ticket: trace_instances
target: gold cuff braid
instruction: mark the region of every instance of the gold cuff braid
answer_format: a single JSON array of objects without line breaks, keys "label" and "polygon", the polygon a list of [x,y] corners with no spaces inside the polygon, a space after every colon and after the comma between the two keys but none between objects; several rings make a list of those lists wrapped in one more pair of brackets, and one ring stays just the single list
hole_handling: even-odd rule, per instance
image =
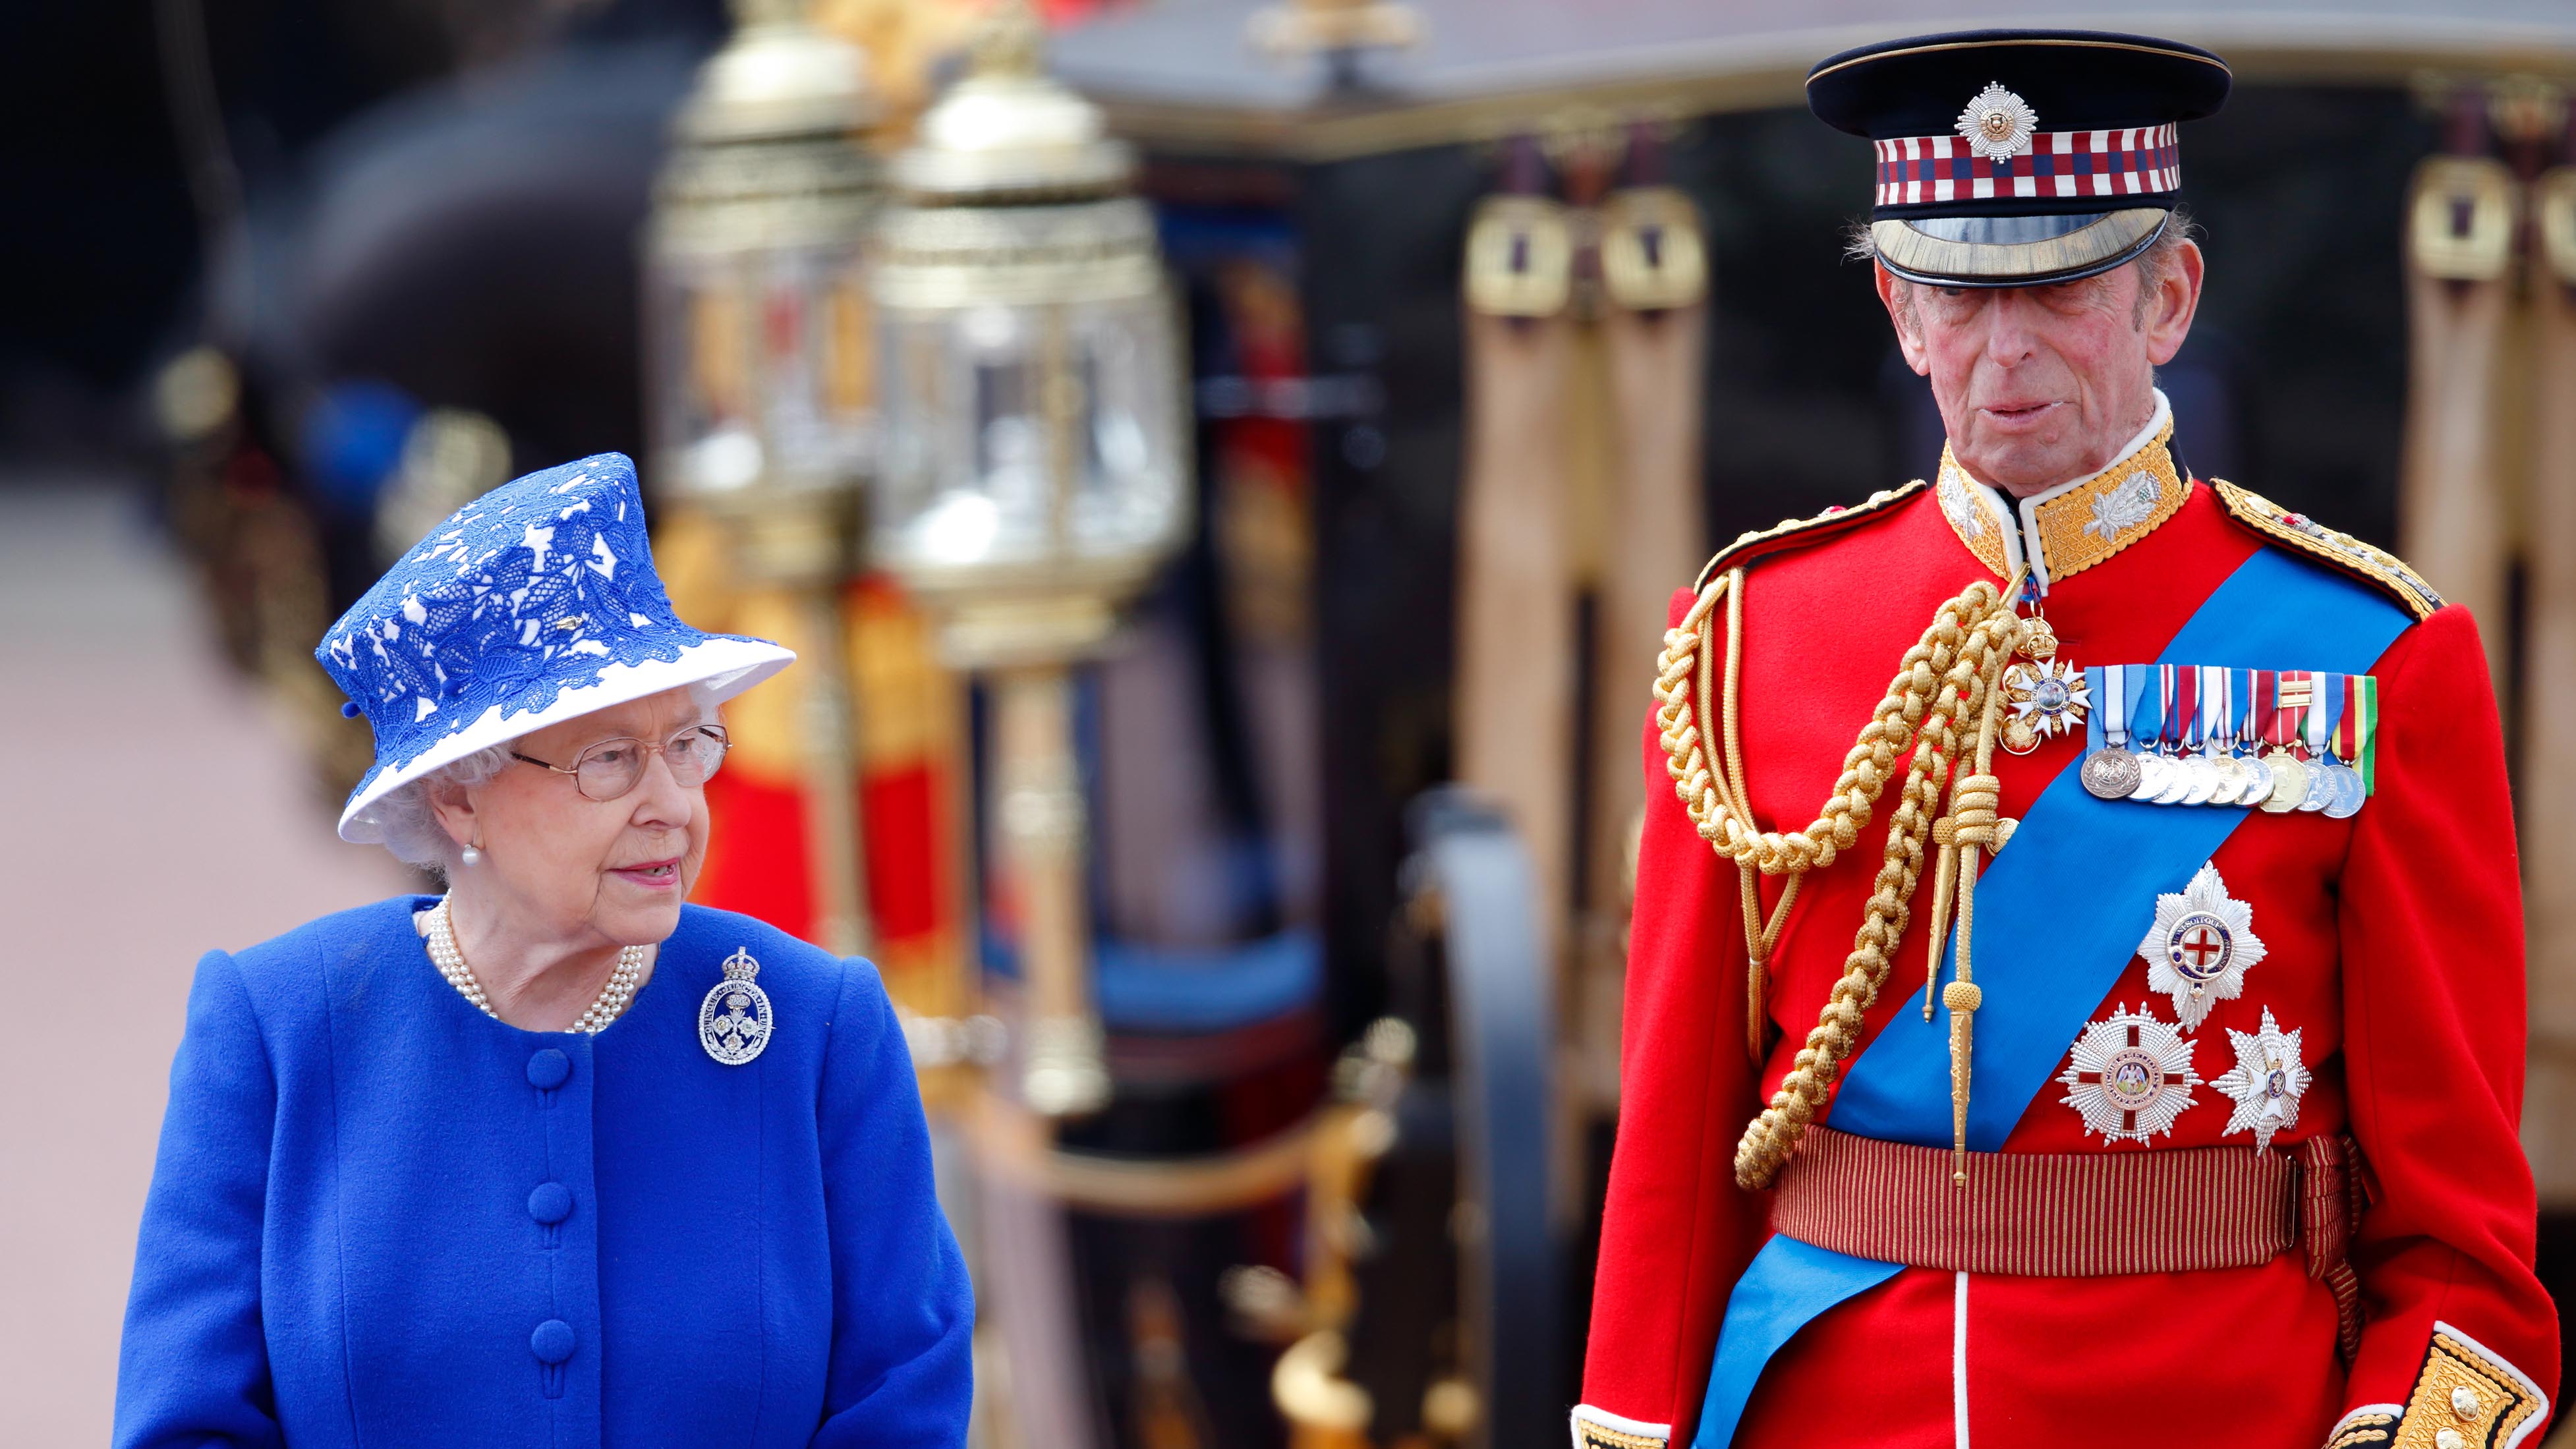
[{"label": "gold cuff braid", "polygon": [[1578,1422],[1576,1426],[1576,1449],[1667,1449],[1668,1439],[1607,1429],[1595,1424]]},{"label": "gold cuff braid", "polygon": [[1587,1405],[1580,1405],[1570,1414],[1573,1449],[1669,1449],[1670,1430],[1668,1425],[1648,1424],[1619,1418]]},{"label": "gold cuff braid", "polygon": [[2546,1419],[2547,1401],[2534,1384],[2517,1369],[2451,1325],[2437,1322],[2414,1389],[2388,1440],[2393,1449],[2510,1449]]}]

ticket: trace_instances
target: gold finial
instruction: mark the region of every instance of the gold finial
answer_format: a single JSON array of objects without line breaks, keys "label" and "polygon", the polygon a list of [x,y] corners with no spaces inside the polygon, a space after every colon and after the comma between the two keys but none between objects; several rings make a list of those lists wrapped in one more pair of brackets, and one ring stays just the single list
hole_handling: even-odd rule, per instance
[{"label": "gold finial", "polygon": [[1043,23],[1026,0],[1001,0],[978,27],[970,44],[972,74],[981,77],[1036,77],[1044,73],[1046,33]]}]

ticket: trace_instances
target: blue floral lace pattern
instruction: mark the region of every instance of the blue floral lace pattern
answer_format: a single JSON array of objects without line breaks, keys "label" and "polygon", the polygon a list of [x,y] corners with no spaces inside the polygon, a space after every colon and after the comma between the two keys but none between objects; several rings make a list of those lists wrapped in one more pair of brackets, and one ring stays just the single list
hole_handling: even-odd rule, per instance
[{"label": "blue floral lace pattern", "polygon": [[504,719],[548,708],[567,690],[596,684],[606,666],[678,661],[685,649],[715,637],[682,624],[652,566],[636,472],[626,456],[610,452],[528,475],[485,494],[432,531],[341,617],[315,652],[318,660],[371,723],[378,757],[359,790],[390,769],[399,769],[498,706]]}]

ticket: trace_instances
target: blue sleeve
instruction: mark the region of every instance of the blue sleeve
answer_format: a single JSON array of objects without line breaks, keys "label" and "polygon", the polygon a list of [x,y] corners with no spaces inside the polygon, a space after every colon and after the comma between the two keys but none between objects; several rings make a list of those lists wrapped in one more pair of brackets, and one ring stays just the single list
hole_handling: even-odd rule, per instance
[{"label": "blue sleeve", "polygon": [[262,1326],[260,1294],[264,1205],[277,1094],[270,1061],[240,970],[228,954],[212,952],[200,961],[189,999],[185,1032],[172,1066],[169,1100],[141,1228],[120,1353],[113,1442],[120,1449],[281,1445]]},{"label": "blue sleeve", "polygon": [[820,1105],[824,1180],[833,1273],[833,1324],[824,1419],[811,1441],[815,1449],[888,1445],[949,1449],[964,1444],[972,1393],[971,1338],[975,1305],[964,1262],[936,1198],[927,1128],[909,1055],[896,1016],[874,969],[863,961],[847,962],[824,1069]]}]

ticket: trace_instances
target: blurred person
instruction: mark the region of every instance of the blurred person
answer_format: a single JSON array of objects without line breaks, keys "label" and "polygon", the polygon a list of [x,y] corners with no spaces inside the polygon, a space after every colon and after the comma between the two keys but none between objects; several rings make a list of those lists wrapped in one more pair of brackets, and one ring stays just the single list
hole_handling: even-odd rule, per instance
[{"label": "blurred person", "polygon": [[694,631],[676,617],[652,565],[633,466],[610,453],[522,477],[461,510],[426,537],[334,625],[315,653],[374,731],[376,762],[345,805],[338,832],[446,877],[443,897],[402,897],[324,918],[248,950],[210,952],[198,966],[142,1228],[123,1342],[115,1433],[118,1446],[203,1445],[962,1444],[970,1394],[971,1289],[933,1191],[928,1138],[906,1045],[877,974],[743,916],[684,904],[709,844],[704,785],[725,757],[718,705],[793,661],[774,643]]},{"label": "blurred person", "polygon": [[1622,1104],[1575,1441],[1579,1449],[1788,1444],[2041,1446],[2134,1439],[2170,1444],[2515,1446],[2538,1437],[2559,1375],[2555,1312],[2533,1275],[2534,1185],[2516,1139],[2525,1045],[2521,914],[2502,743],[2476,623],[2392,556],[2178,462],[2173,410],[2154,380],[2189,332],[2207,264],[2178,211],[2177,124],[2216,112],[2232,81],[2218,56],[2158,38],[2062,31],[1987,31],[1897,40],[1832,56],[1807,78],[1815,114],[1875,145],[1876,211],[1858,238],[1908,365],[1929,380],[1948,438],[1934,478],[1735,541],[1677,598],[1644,754],[1650,789],[1632,932]]}]

